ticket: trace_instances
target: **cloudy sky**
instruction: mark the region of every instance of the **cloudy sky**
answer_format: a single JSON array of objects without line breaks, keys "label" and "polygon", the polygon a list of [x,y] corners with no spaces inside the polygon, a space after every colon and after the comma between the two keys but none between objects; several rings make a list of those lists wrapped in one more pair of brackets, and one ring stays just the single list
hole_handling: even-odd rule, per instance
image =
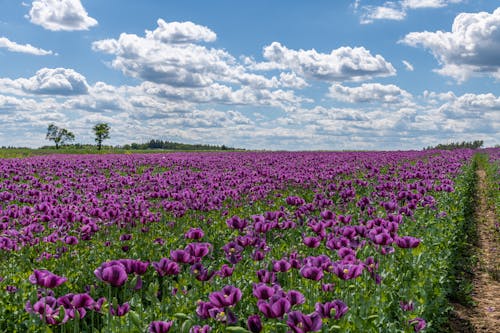
[{"label": "cloudy sky", "polygon": [[38,0],[32,1],[0,0],[0,146],[20,146],[37,147],[51,143],[44,139],[50,122],[74,132],[77,143],[93,143],[92,127],[99,122],[110,123],[111,139],[105,142],[115,145],[159,139],[191,143],[221,144],[251,149],[319,150],[357,149],[378,150],[414,149],[452,141],[484,140],[486,147],[500,143],[500,2],[491,0],[395,0],[391,1],[345,0],[259,0],[245,1],[223,0]]}]

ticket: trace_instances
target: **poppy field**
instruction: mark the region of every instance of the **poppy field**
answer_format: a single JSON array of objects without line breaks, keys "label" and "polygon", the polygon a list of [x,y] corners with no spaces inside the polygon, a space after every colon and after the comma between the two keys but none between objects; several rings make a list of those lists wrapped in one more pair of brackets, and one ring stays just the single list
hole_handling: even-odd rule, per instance
[{"label": "poppy field", "polygon": [[450,294],[459,290],[453,275],[461,244],[467,241],[468,218],[466,210],[470,207],[474,177],[472,150],[398,152],[254,152],[80,155],[53,155],[22,158],[0,159],[0,332],[253,332],[436,332],[446,319]]}]

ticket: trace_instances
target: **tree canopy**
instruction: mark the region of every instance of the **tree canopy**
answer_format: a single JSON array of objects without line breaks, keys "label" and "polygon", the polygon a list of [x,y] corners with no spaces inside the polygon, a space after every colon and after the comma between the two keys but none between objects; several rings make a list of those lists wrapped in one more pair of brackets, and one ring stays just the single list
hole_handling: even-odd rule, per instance
[{"label": "tree canopy", "polygon": [[93,127],[93,131],[95,135],[95,140],[98,146],[98,150],[101,150],[103,140],[111,138],[110,137],[109,133],[110,131],[110,126],[106,123],[98,123]]},{"label": "tree canopy", "polygon": [[59,149],[60,145],[64,145],[66,142],[73,141],[75,138],[74,134],[70,131],[64,128],[59,127],[54,124],[50,124],[47,129],[47,132],[46,139],[50,141],[54,141],[55,145],[56,145],[56,149]]}]

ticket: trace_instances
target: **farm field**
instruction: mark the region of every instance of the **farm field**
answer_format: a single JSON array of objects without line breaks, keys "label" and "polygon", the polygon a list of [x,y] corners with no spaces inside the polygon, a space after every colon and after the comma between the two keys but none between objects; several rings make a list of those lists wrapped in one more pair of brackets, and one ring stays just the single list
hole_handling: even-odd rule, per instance
[{"label": "farm field", "polygon": [[[473,223],[471,219],[478,154],[472,150],[430,150],[398,152],[260,152],[70,155],[65,154],[0,159],[0,332],[336,332],[440,332],[446,324],[450,310],[449,299],[467,299],[467,285],[457,278],[457,263],[463,263]],[[500,159],[500,148],[480,151],[491,169],[491,182],[498,192],[500,175],[495,167]]]}]

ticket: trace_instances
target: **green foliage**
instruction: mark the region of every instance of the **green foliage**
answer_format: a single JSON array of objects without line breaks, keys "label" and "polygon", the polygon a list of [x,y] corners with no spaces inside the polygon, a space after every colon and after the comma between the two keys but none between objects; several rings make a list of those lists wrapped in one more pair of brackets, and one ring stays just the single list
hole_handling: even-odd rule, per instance
[{"label": "green foliage", "polygon": [[46,139],[50,141],[54,141],[55,145],[56,145],[56,149],[58,149],[60,145],[64,145],[66,142],[70,141],[74,141],[75,137],[73,133],[64,128],[60,128],[54,124],[50,124],[47,130]]},{"label": "green foliage", "polygon": [[98,123],[93,127],[93,131],[95,135],[95,140],[98,146],[98,150],[101,150],[102,144],[103,141],[110,138],[109,131],[110,133],[110,128],[109,124],[105,123]]},{"label": "green foliage", "polygon": [[438,149],[444,150],[463,149],[477,149],[482,147],[484,142],[482,141],[484,140],[477,140],[469,142],[464,141],[460,142],[454,142],[446,144],[439,144],[433,147],[429,146],[430,147],[425,148],[425,150]]}]

